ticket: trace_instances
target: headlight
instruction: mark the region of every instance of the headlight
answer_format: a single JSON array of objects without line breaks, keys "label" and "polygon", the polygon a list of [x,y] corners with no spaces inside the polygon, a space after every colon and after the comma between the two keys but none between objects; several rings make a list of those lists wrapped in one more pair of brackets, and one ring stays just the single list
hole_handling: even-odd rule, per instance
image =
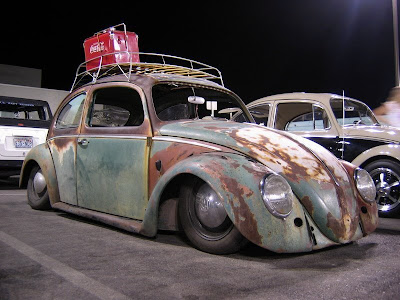
[{"label": "headlight", "polygon": [[275,216],[281,218],[285,218],[290,214],[292,210],[293,198],[293,194],[291,188],[286,180],[282,176],[275,174],[270,174],[265,176],[261,183],[261,191],[263,200],[265,205],[270,212]]},{"label": "headlight", "polygon": [[368,202],[373,202],[375,201],[376,193],[376,188],[374,183],[371,177],[367,171],[363,169],[357,168],[354,174],[355,178],[356,186],[363,199]]}]

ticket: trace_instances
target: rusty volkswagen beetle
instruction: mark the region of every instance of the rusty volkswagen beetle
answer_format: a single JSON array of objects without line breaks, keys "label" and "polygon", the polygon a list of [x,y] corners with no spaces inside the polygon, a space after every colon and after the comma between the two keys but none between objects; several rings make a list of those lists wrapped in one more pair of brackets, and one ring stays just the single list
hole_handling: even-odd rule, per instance
[{"label": "rusty volkswagen beetle", "polygon": [[[163,63],[136,63],[129,66],[111,66],[99,68],[96,74],[85,71],[78,73],[73,90],[59,106],[49,130],[46,143],[34,147],[26,157],[21,175],[21,186],[27,187],[28,201],[33,209],[52,208],[92,219],[150,237],[156,236],[158,230],[183,230],[192,244],[200,250],[217,254],[235,253],[248,241],[275,252],[304,252],[358,240],[375,230],[378,220],[374,184],[367,172],[349,163],[340,161],[324,148],[298,136],[253,124],[253,119],[241,99],[223,86],[221,75],[213,76],[206,65],[198,68],[179,66],[166,64],[163,56]],[[238,109],[243,110],[247,123],[229,121],[229,113]],[[90,82],[81,79],[90,75]]]}]

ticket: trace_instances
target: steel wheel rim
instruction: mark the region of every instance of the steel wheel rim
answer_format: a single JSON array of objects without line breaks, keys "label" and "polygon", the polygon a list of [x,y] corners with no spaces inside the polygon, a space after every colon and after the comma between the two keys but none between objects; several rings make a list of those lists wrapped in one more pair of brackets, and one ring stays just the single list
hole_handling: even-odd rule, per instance
[{"label": "steel wheel rim", "polygon": [[204,183],[194,190],[193,199],[192,203],[189,208],[189,213],[191,221],[197,234],[208,240],[217,240],[221,239],[228,234],[233,227],[233,224],[228,217],[222,202],[213,189],[208,184]]},{"label": "steel wheel rim", "polygon": [[33,191],[38,195],[42,195],[46,190],[46,183],[45,178],[40,170],[39,170],[35,175],[33,179]]},{"label": "steel wheel rim", "polygon": [[397,207],[400,203],[400,176],[390,168],[378,168],[371,171],[370,174],[375,184],[376,188],[376,200],[379,211],[388,211],[392,210]]}]

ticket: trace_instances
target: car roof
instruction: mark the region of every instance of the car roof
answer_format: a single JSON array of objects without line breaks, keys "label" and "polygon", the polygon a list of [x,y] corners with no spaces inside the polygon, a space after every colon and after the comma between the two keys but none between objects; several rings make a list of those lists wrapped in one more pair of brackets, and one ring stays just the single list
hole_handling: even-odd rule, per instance
[{"label": "car roof", "polygon": [[212,88],[216,88],[227,91],[231,91],[223,86],[215,82],[206,79],[189,77],[187,76],[167,74],[155,73],[153,74],[130,74],[129,78],[124,75],[112,75],[103,77],[95,82],[90,82],[78,87],[79,88],[85,86],[93,85],[101,83],[112,82],[129,82],[134,83],[140,86],[147,86],[154,85],[158,83],[172,83],[170,82],[179,83],[197,85],[207,86]]},{"label": "car roof", "polygon": [[[298,92],[294,92],[292,93],[285,93],[268,96],[255,100],[247,104],[247,106],[255,106],[263,103],[268,101],[283,100],[313,100],[327,104],[329,103],[330,99],[335,98],[343,99],[343,96],[331,93],[314,93]],[[345,99],[349,99],[357,101],[360,101],[355,99],[345,96]]]}]

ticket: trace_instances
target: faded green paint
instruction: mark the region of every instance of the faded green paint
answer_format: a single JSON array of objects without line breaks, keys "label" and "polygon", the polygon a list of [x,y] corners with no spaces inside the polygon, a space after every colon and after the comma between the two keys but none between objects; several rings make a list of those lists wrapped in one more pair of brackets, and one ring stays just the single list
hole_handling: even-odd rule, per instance
[{"label": "faded green paint", "polygon": [[76,147],[76,137],[71,137],[58,137],[53,139],[49,141],[49,145],[51,152],[56,172],[58,185],[60,194],[60,201],[68,204],[77,205],[76,175],[75,165]]},{"label": "faded green paint", "polygon": [[78,205],[82,207],[125,217],[141,220],[143,219],[147,202],[147,172],[146,139],[122,138],[105,138],[87,137],[88,144],[86,146],[82,145],[78,145],[76,166],[77,172]]}]

